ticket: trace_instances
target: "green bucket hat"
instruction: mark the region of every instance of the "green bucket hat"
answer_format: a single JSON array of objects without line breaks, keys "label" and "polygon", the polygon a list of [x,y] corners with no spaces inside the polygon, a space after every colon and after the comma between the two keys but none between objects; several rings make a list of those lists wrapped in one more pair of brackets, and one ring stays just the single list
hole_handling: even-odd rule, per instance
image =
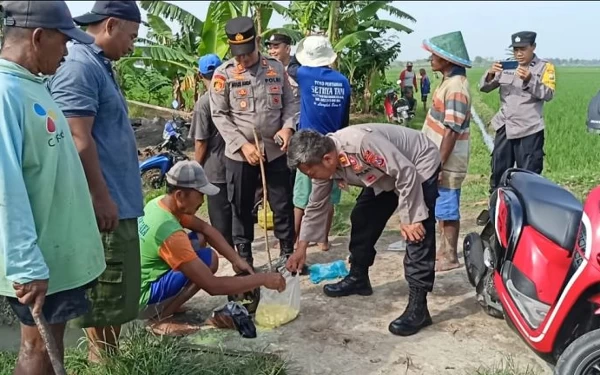
[{"label": "green bucket hat", "polygon": [[423,48],[428,51],[440,57],[457,65],[468,68],[472,68],[472,63],[469,58],[462,34],[460,31],[456,31],[427,39],[423,41]]}]

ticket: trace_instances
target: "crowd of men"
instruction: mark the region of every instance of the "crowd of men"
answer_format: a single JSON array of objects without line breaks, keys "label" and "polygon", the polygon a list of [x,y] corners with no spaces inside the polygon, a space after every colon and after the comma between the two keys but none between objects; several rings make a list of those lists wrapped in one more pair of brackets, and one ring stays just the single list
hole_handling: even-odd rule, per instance
[{"label": "crowd of men", "polygon": [[[313,241],[326,251],[334,206],[348,185],[363,188],[351,213],[350,274],[341,281],[323,287],[329,297],[373,294],[368,274],[376,256],[375,245],[394,212],[400,217],[400,234],[408,242],[403,266],[410,291],[405,311],[388,325],[391,334],[411,336],[432,323],[426,297],[433,289],[435,273],[459,267],[457,245],[460,223],[460,196],[469,163],[471,102],[465,70],[472,66],[460,31],[426,39],[424,49],[431,53],[431,69],[443,76],[421,131],[390,124],[349,125],[351,88],[348,79],[332,67],[338,58],[326,36],[310,35],[298,43],[296,56],[290,56],[292,39],[277,33],[264,43],[270,54],[261,53],[263,45],[250,17],[236,17],[225,25],[232,58],[222,62],[216,54],[199,57],[198,72],[208,90],[195,104],[191,136],[195,142],[194,160],[179,162],[167,174],[167,193],[143,205],[135,136],[128,120],[127,104],[115,79],[113,63],[132,51],[142,17],[135,1],[97,1],[90,12],[73,19],[64,1],[3,1],[5,37],[0,56],[0,139],[2,143],[0,163],[0,290],[21,322],[22,341],[15,374],[43,374],[51,372],[50,361],[33,316],[44,315],[62,354],[65,325],[70,320],[87,331],[89,360],[96,363],[117,350],[121,326],[137,318],[148,319],[156,332],[170,333],[175,329],[168,318],[182,310],[182,305],[201,289],[215,296],[247,292],[261,286],[281,291],[286,287],[281,272],[256,272],[253,256],[254,225],[253,212],[262,162],[281,255],[277,267],[304,273],[308,247]],[[543,163],[544,124],[541,107],[554,96],[555,67],[535,55],[535,33],[523,32],[512,35],[512,48],[520,67],[511,71],[496,63],[481,79],[481,91],[488,92],[500,87],[502,107],[492,122],[496,130],[490,190],[495,189],[503,172],[514,164],[541,174]],[[238,276],[216,277],[220,255],[231,263]],[[195,215],[207,196],[210,225]],[[403,84],[416,86],[416,78],[405,74]],[[436,247],[436,222],[440,227],[441,243]],[[73,25],[86,26],[85,32]]]}]

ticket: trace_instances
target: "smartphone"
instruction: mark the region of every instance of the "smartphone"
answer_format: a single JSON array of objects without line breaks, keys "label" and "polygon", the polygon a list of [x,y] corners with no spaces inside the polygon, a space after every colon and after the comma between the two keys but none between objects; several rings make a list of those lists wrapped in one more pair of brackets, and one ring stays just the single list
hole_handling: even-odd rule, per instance
[{"label": "smartphone", "polygon": [[283,146],[283,142],[284,143],[282,138],[280,137],[282,136],[276,135],[274,141],[275,139],[276,144],[280,146]]},{"label": "smartphone", "polygon": [[505,61],[501,61],[500,63],[502,67],[503,70],[513,70],[517,69],[519,65],[518,61],[514,60],[509,60]]}]

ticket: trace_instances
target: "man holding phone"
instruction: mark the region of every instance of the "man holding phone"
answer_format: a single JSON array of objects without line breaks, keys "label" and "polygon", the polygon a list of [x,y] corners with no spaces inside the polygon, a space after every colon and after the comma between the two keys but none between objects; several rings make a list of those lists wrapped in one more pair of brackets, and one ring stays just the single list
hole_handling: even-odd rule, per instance
[{"label": "man holding phone", "polygon": [[489,70],[485,73],[480,82],[480,91],[487,93],[499,88],[500,92],[501,108],[492,120],[492,124],[496,132],[491,164],[490,193],[496,189],[503,173],[514,165],[541,175],[543,169],[544,147],[544,133],[545,125],[543,117],[543,104],[553,99],[555,90],[555,68],[553,64],[546,60],[540,58],[535,54],[537,33],[528,31],[522,31],[512,35],[512,47],[515,60],[509,61],[495,62]]}]

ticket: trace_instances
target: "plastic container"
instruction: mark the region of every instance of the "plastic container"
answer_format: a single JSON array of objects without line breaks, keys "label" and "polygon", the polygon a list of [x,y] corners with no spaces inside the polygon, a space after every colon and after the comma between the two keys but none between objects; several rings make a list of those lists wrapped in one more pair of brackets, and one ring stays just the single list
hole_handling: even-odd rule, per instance
[{"label": "plastic container", "polygon": [[257,216],[258,224],[261,228],[265,228],[265,223],[264,212],[266,206],[267,214],[267,228],[265,229],[270,230],[273,229],[274,225],[273,224],[273,213],[270,208],[268,201],[266,204],[259,206],[259,208],[257,212]]}]

